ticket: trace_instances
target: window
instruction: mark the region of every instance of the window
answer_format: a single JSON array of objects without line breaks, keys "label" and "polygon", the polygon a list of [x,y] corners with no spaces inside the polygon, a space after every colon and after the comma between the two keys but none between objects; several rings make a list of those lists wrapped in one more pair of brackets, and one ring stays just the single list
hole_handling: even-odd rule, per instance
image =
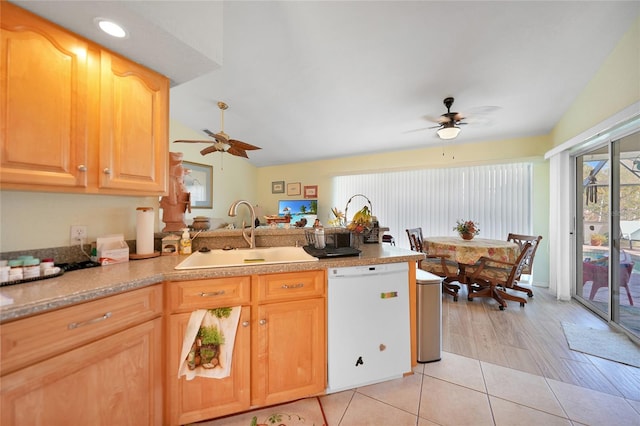
[{"label": "window", "polygon": [[[409,248],[404,229],[421,226],[425,236],[444,235],[457,235],[453,229],[457,219],[473,220],[479,223],[480,231],[479,237],[505,239],[509,232],[532,234],[532,163],[514,163],[443,169],[429,169],[341,176],[333,178],[333,205],[343,210],[346,203],[354,194],[363,194],[370,200],[373,215],[377,217],[381,226],[390,228],[389,233],[395,236],[398,246]],[[355,200],[349,205],[347,221],[368,201],[362,197],[358,197],[363,205],[354,205]]]}]

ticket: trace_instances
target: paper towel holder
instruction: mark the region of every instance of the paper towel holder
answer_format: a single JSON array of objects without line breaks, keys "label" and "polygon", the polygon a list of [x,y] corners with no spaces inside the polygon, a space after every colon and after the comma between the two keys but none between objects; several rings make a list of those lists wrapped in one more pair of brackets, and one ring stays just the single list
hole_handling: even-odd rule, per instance
[{"label": "paper towel holder", "polygon": [[[139,254],[135,252],[130,252],[129,255],[129,259],[132,260],[138,260],[152,258],[160,256],[160,251],[154,251],[150,253]],[[146,212],[150,211],[154,211],[152,207],[139,207],[135,210],[137,211]]]}]

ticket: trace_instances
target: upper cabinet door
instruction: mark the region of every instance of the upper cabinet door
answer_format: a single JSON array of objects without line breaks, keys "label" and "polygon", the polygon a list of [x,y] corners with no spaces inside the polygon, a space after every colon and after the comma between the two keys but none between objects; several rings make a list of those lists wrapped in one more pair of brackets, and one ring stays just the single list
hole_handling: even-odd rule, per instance
[{"label": "upper cabinet door", "polygon": [[88,44],[51,24],[3,1],[1,7],[0,130],[0,179],[2,183],[70,187],[83,187],[87,185],[87,125],[89,104],[88,99]]},{"label": "upper cabinet door", "polygon": [[101,57],[101,110],[100,165],[101,176],[99,180],[99,188],[104,188],[162,194],[165,190],[168,146],[168,104],[169,82],[167,78],[114,54],[103,51]]}]

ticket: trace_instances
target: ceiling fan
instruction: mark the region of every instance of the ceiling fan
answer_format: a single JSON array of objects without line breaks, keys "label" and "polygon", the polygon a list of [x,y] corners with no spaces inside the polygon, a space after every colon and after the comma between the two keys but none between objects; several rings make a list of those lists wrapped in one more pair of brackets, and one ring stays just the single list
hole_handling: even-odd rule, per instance
[{"label": "ceiling fan", "polygon": [[215,139],[215,142],[210,140],[177,140],[173,142],[186,143],[213,143],[213,145],[203,149],[200,152],[203,156],[210,153],[219,151],[222,152],[226,152],[232,155],[248,158],[246,151],[249,150],[256,150],[261,148],[238,140],[230,139],[228,134],[224,133],[224,112],[228,107],[227,103],[221,102],[216,103],[221,111],[221,131],[217,133],[214,133],[207,129],[203,130],[207,135]]},{"label": "ceiling fan", "polygon": [[466,117],[457,112],[451,112],[451,107],[454,101],[454,97],[446,97],[443,102],[448,112],[442,115],[435,120],[440,124],[430,128],[438,128],[437,132],[436,132],[439,137],[446,140],[456,138],[461,129],[457,126],[467,124],[461,121]]}]

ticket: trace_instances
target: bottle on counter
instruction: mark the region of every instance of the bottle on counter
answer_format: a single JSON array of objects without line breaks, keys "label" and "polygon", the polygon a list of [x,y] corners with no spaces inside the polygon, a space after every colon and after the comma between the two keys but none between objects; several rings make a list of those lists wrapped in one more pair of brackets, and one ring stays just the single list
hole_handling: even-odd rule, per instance
[{"label": "bottle on counter", "polygon": [[179,246],[179,250],[180,254],[191,254],[192,252],[192,241],[191,241],[188,228],[184,228],[183,231]]},{"label": "bottle on counter", "polygon": [[38,278],[40,277],[40,259],[31,257],[33,258],[23,260],[23,279],[27,279]]},{"label": "bottle on counter", "polygon": [[325,235],[324,228],[322,227],[317,227],[314,232],[315,240],[315,248],[318,249],[324,249],[325,247]]}]

